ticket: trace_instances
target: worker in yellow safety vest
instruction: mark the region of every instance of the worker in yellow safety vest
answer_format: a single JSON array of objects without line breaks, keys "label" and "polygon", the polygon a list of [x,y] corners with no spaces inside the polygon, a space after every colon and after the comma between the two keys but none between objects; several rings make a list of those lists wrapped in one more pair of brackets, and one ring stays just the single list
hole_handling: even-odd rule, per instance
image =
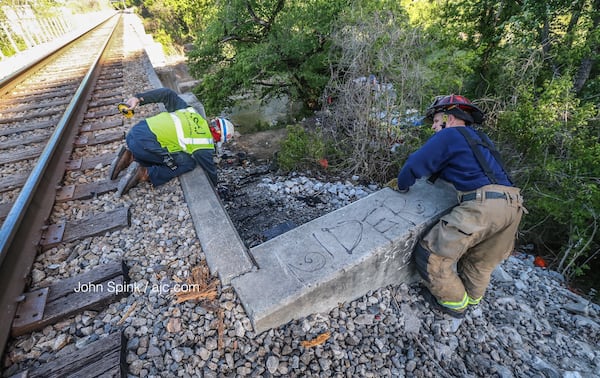
[{"label": "worker in yellow safety vest", "polygon": [[118,195],[124,194],[140,182],[148,181],[154,186],[159,186],[180,175],[192,170],[198,165],[203,168],[213,185],[217,185],[217,173],[213,158],[215,145],[229,141],[234,136],[234,125],[226,118],[218,117],[208,121],[201,103],[196,110],[169,88],[161,88],[137,94],[126,101],[125,105],[131,110],[138,106],[153,103],[163,103],[167,111],[145,119],[134,125],[126,135],[126,144],[121,147],[111,165],[109,173],[110,180],[116,180],[120,172],[126,169],[126,173],[120,180],[118,186]]}]

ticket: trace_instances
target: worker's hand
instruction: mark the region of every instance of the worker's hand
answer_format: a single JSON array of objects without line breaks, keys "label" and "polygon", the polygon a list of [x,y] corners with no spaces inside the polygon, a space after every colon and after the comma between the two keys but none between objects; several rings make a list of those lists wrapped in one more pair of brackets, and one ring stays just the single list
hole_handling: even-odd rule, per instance
[{"label": "worker's hand", "polygon": [[140,101],[140,99],[136,97],[130,97],[126,102],[130,109],[134,109],[139,105]]}]

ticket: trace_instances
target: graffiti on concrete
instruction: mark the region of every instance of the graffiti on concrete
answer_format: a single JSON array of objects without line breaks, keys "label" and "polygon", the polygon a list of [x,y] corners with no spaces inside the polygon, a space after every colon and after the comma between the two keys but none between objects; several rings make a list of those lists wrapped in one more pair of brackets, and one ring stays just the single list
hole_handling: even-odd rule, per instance
[{"label": "graffiti on concrete", "polygon": [[[349,256],[356,255],[360,256],[364,252],[361,248],[373,248],[372,244],[365,247],[362,242],[368,238],[385,240],[385,245],[380,246],[391,249],[384,256],[384,261],[395,258],[399,252],[403,252],[414,245],[415,228],[425,223],[438,212],[438,209],[422,200],[412,200],[405,198],[400,198],[395,194],[376,198],[367,206],[361,206],[346,219],[341,220],[335,217],[330,217],[333,225],[325,225],[311,233],[315,244],[306,245],[306,252],[300,255],[291,254],[287,255],[296,261],[286,263],[289,272],[301,282],[307,281],[302,276],[318,273],[328,264],[336,266],[336,260],[342,262],[347,260]],[[410,260],[410,253],[402,258],[402,264],[408,264]]]}]

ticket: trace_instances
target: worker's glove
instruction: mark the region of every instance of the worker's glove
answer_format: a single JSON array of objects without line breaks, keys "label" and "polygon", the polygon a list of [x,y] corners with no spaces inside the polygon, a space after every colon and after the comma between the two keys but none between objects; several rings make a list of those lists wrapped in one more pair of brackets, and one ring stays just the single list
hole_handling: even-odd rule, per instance
[{"label": "worker's glove", "polygon": [[390,188],[401,193],[405,193],[408,192],[408,188],[404,189],[399,189],[398,187],[397,178],[394,179],[389,181],[385,186]]},{"label": "worker's glove", "polygon": [[385,186],[390,188],[394,190],[398,190],[397,179],[398,178],[394,178],[394,179],[387,182]]}]

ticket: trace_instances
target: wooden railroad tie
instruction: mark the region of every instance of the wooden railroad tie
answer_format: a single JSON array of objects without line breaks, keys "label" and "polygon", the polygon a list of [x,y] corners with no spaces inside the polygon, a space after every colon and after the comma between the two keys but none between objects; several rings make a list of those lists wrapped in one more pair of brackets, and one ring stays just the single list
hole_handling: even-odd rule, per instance
[{"label": "wooden railroad tie", "polygon": [[23,172],[23,173],[12,175],[1,180],[0,181],[0,194],[20,187],[24,185],[26,181],[29,176],[29,172]]},{"label": "wooden railroad tie", "polygon": [[8,203],[4,203],[0,204],[0,222],[3,222],[7,216],[9,214],[10,210],[14,204],[14,202],[10,202]]},{"label": "wooden railroad tie", "polygon": [[44,110],[36,111],[35,114],[26,114],[21,116],[9,117],[4,117],[0,118],[0,124],[15,123],[23,122],[25,123],[29,121],[32,116],[37,117],[52,117],[61,114],[60,110],[52,109],[46,109]]},{"label": "wooden railroad tie", "polygon": [[127,377],[126,354],[126,341],[122,332],[111,334],[96,341],[79,350],[75,350],[70,353],[59,356],[54,360],[31,369],[23,371],[11,377],[12,378],[62,377],[87,377],[91,378],[100,377]]},{"label": "wooden railroad tie", "polygon": [[123,101],[123,97],[119,96],[115,96],[112,94],[107,94],[104,96],[99,96],[93,93],[92,98],[92,99],[89,104],[90,109],[91,108],[95,107],[108,106],[114,106],[119,103]]},{"label": "wooden railroad tie", "polygon": [[[115,119],[111,119],[100,122],[93,120],[93,122],[84,119],[84,124],[80,128],[80,132],[90,132],[109,129],[117,127],[123,126],[123,117]],[[115,112],[113,109],[113,113]]]},{"label": "wooden railroad tie", "polygon": [[46,142],[50,136],[50,132],[39,132],[34,135],[20,139],[16,139],[0,142],[0,149],[9,149],[33,144],[37,143]]},{"label": "wooden railroad tie", "polygon": [[40,244],[44,251],[61,243],[74,241],[101,234],[105,232],[128,226],[130,225],[130,215],[128,206],[112,211],[104,212],[83,220],[66,222],[62,222],[50,225],[44,230]]},{"label": "wooden railroad tie", "polygon": [[[104,181],[62,186],[57,189],[56,202],[64,202],[74,200],[89,199],[102,194],[117,190],[118,184],[118,180],[112,181],[108,179]],[[16,176],[12,176],[3,181],[0,181],[0,193],[12,190],[24,184],[27,178],[27,174],[23,174]],[[15,202],[0,203],[0,222],[4,221]],[[88,160],[84,162],[80,160],[76,164],[95,167],[98,164],[104,164],[107,158],[96,160]]]},{"label": "wooden railroad tie", "polygon": [[42,152],[45,146],[35,146],[31,147],[25,147],[17,152],[10,152],[12,151],[0,153],[0,164],[5,164],[14,163],[26,160],[37,158]]},{"label": "wooden railroad tie", "polygon": [[99,165],[105,166],[110,164],[116,155],[116,151],[115,154],[108,154],[98,155],[90,157],[76,159],[67,161],[65,169],[68,170],[82,170],[93,169]]},{"label": "wooden railroad tie", "polygon": [[[105,180],[105,181],[82,184],[63,186],[57,190],[56,202],[64,202],[73,200],[86,199],[112,191],[117,191],[118,181]],[[0,219],[2,214],[2,208],[0,204]]]},{"label": "wooden railroad tie", "polygon": [[84,119],[101,119],[105,117],[115,116],[120,115],[115,105],[112,109],[96,110],[90,110],[85,114]]},{"label": "wooden railroad tie", "polygon": [[77,137],[74,143],[74,147],[79,147],[90,146],[94,145],[103,144],[116,141],[122,141],[124,138],[124,134],[121,130],[120,132],[111,132],[97,135],[95,134],[89,135],[92,133],[84,133]]},{"label": "wooden railroad tie", "polygon": [[96,88],[94,88],[98,91],[107,91],[122,88],[122,83],[120,80],[116,82],[112,81],[114,82],[105,83],[101,85],[96,85]]},{"label": "wooden railroad tie", "polygon": [[48,287],[40,288],[24,294],[22,300],[19,304],[11,328],[11,334],[16,337],[39,329],[86,310],[101,310],[105,305],[114,302],[131,293],[127,269],[123,261],[101,265],[93,270],[74,277],[62,280]]},{"label": "wooden railroad tie", "polygon": [[57,119],[54,120],[40,121],[27,122],[16,127],[6,128],[2,128],[0,131],[0,136],[4,136],[13,134],[18,133],[40,129],[43,129],[55,126],[59,120]]}]

